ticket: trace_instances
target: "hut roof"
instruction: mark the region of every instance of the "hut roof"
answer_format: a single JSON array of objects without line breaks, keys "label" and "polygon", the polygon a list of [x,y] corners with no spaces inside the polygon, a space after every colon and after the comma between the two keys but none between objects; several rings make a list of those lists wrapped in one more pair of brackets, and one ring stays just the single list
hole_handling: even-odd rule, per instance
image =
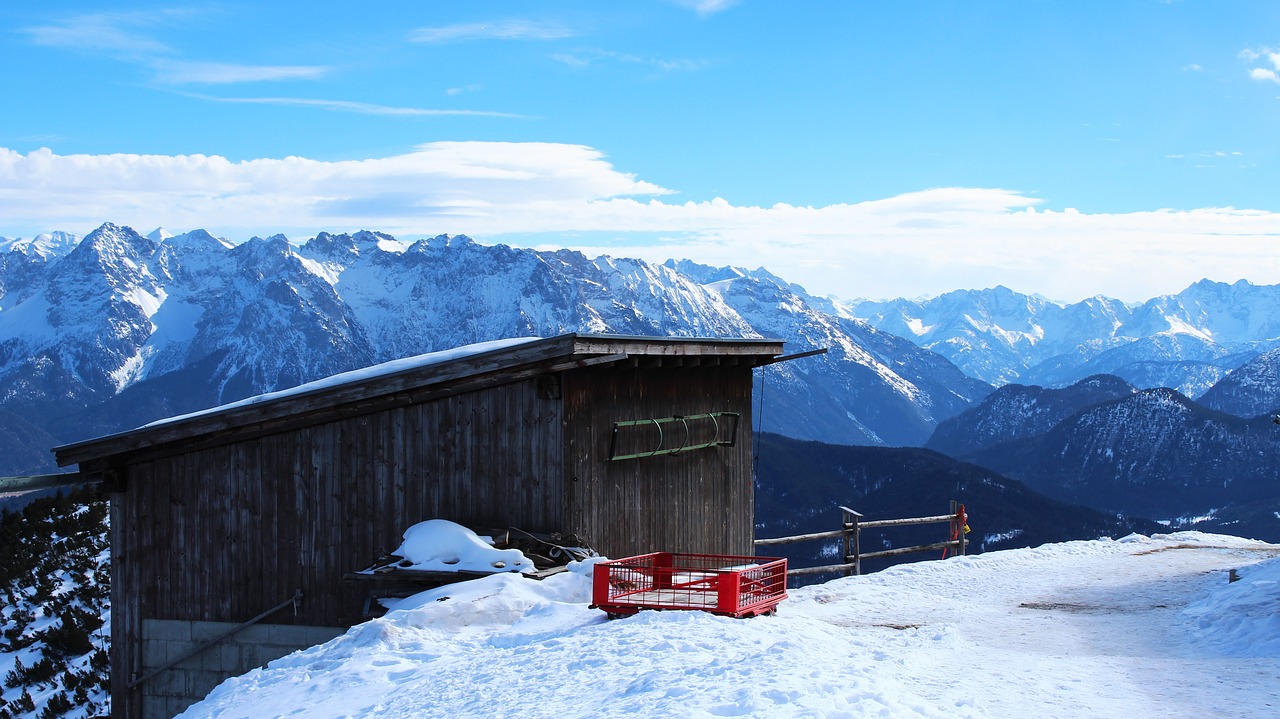
[{"label": "hut roof", "polygon": [[54,450],[59,466],[81,463],[81,470],[101,468],[108,459],[125,454],[167,454],[178,448],[217,444],[417,402],[573,368],[609,364],[633,363],[642,366],[703,366],[723,364],[757,366],[774,362],[782,352],[782,339],[654,337],[582,334],[573,333],[550,338],[526,338],[483,343],[396,360],[186,415],[165,419],[128,431],[58,447]]}]

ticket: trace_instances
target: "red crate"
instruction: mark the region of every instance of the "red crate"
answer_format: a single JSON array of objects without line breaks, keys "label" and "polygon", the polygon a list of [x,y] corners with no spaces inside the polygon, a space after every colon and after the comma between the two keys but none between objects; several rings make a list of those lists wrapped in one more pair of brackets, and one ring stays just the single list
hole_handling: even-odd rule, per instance
[{"label": "red crate", "polygon": [[643,609],[672,610],[698,610],[735,617],[755,616],[776,611],[776,605],[786,597],[787,560],[782,558],[673,553],[658,552],[595,564],[593,570],[593,608],[602,608],[611,618],[631,615]]}]

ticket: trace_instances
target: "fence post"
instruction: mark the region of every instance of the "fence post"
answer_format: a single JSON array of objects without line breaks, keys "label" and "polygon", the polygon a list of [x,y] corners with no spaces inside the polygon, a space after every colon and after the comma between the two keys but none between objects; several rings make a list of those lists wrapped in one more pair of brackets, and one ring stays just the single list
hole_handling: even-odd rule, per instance
[{"label": "fence post", "polygon": [[845,520],[841,527],[845,532],[845,564],[849,563],[849,557],[855,558],[850,569],[845,569],[845,577],[850,576],[850,572],[858,577],[864,571],[861,562],[861,529],[858,525],[858,521],[861,517],[861,513],[846,507],[841,507],[840,511],[845,513]]},{"label": "fence post", "polygon": [[856,515],[853,520],[854,558],[854,572],[855,576],[861,576],[861,570],[860,533],[861,529],[858,520],[861,515]]},{"label": "fence post", "polygon": [[[843,562],[847,563],[853,547],[851,531],[851,518],[849,509],[841,507],[843,515],[842,528],[844,532],[842,538]],[[849,567],[842,574],[847,577],[853,574],[853,568]]]},{"label": "fence post", "polygon": [[[962,506],[955,500],[950,500],[950,513],[952,517],[950,524],[951,528],[951,535],[954,539],[948,539],[955,543],[954,550],[955,556],[964,556],[966,553],[967,539],[965,535],[965,527],[966,521],[961,515],[961,510]],[[943,557],[947,557],[945,551]]]}]

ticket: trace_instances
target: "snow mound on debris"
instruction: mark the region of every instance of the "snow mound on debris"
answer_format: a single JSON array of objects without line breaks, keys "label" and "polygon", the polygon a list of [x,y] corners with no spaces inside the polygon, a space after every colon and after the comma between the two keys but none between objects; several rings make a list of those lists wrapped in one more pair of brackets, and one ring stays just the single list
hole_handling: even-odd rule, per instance
[{"label": "snow mound on debris", "polygon": [[499,549],[494,547],[492,538],[479,536],[471,530],[448,520],[432,519],[411,526],[403,534],[403,544],[392,553],[405,559],[397,565],[402,569],[450,572],[455,571],[488,572],[530,572],[535,570],[533,562],[517,549]]}]

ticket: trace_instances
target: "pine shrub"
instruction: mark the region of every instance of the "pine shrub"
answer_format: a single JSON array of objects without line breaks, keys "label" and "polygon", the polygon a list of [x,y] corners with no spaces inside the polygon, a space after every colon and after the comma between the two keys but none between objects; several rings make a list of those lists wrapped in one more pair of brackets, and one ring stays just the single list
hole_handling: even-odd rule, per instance
[{"label": "pine shrub", "polygon": [[38,715],[38,719],[58,719],[68,712],[72,710],[74,706],[64,692],[55,692],[49,697],[44,708]]},{"label": "pine shrub", "polygon": [[[0,692],[21,687],[21,693],[6,704],[0,696],[0,719],[78,717],[108,717],[111,705],[101,700],[110,689],[107,638],[101,631],[110,596],[105,522],[108,515],[106,503],[96,488],[32,500],[21,511],[0,510],[0,629],[0,651],[11,652],[30,647],[35,653],[29,666],[16,658]],[[45,617],[56,620],[39,632],[31,630],[34,622],[46,623]],[[37,705],[31,692],[39,690],[49,695]]]}]

